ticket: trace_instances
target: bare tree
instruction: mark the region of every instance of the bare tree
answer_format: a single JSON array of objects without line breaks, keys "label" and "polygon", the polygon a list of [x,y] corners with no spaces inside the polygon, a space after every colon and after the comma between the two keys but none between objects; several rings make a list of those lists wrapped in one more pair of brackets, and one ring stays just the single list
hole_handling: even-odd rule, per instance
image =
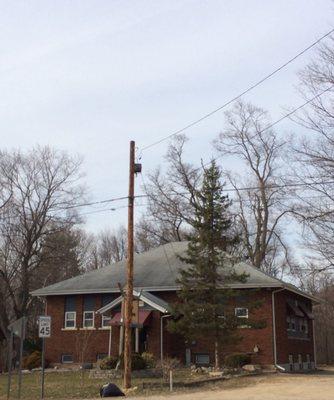
[{"label": "bare tree", "polygon": [[[331,269],[334,265],[334,247],[332,238],[334,234],[334,111],[334,40],[332,36],[327,43],[320,46],[316,56],[300,74],[300,89],[302,96],[306,99],[315,98],[305,110],[299,114],[296,120],[301,126],[307,129],[306,133],[301,141],[293,146],[295,161],[294,175],[298,178],[303,190],[299,194],[300,206],[295,214],[304,225],[304,240],[309,254],[313,258],[316,253],[318,257],[318,262],[322,263],[322,269]],[[327,93],[317,97],[323,90]]]},{"label": "bare tree", "polygon": [[113,263],[120,261],[126,258],[127,250],[127,229],[123,226],[121,226],[117,229],[112,231],[110,230],[105,230],[97,234],[90,234],[84,231],[80,231],[80,238],[77,249],[81,267],[83,271],[87,271],[108,266]]},{"label": "bare tree", "polygon": [[199,185],[203,171],[184,161],[184,148],[187,140],[185,136],[181,135],[176,137],[174,141],[169,147],[165,159],[166,163],[164,172],[161,166],[148,175],[148,182],[144,182],[144,190],[148,197],[148,205],[146,214],[137,225],[137,240],[139,244],[139,250],[145,250],[168,242],[185,240],[187,231],[191,228],[191,223],[194,213],[194,198],[195,190]]},{"label": "bare tree", "polygon": [[47,147],[43,148],[39,147],[25,153],[19,151],[11,152],[1,152],[0,157],[0,180],[11,187],[12,193],[10,199],[0,212],[0,283],[3,299],[0,317],[0,328],[2,336],[7,337],[7,326],[9,321],[28,314],[32,306],[32,299],[29,294],[33,284],[32,280],[35,273],[41,265],[41,256],[46,238],[53,233],[73,225],[78,219],[72,208],[78,201],[82,201],[84,191],[80,181],[81,177],[79,173],[80,160],[69,156],[65,153],[55,151]]},{"label": "bare tree", "polygon": [[243,170],[242,176],[234,172],[224,169],[226,178],[233,188],[235,193],[234,202],[238,221],[242,231],[243,240],[247,258],[255,267],[263,269],[272,274],[277,275],[288,262],[289,256],[289,250],[283,234],[282,221],[288,210],[283,203],[288,190],[283,186],[281,155],[286,143],[271,129],[265,129],[269,124],[268,116],[265,111],[252,105],[238,102],[232,110],[226,113],[226,126],[214,144],[220,155],[236,160]]}]

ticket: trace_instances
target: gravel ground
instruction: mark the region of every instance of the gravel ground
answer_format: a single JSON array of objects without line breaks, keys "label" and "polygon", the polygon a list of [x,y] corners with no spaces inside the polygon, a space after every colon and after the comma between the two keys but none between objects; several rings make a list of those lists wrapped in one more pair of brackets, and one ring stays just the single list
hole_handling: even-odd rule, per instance
[{"label": "gravel ground", "polygon": [[[165,395],[149,396],[150,400],[162,400],[168,397],[171,400],[242,400],[289,400],[293,399],[314,400],[334,400],[334,367],[332,368],[327,368],[322,371],[310,374],[277,374],[263,375],[258,377],[244,378],[232,381],[225,385],[216,386],[205,390],[193,391],[186,393],[177,393],[166,396]],[[143,399],[143,397],[131,397],[132,400],[137,399]]]}]

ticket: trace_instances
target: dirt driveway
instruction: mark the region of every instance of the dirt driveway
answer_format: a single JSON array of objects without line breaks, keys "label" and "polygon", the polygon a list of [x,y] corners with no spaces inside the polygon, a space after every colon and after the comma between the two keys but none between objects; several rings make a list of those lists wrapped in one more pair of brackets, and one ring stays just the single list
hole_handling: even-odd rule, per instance
[{"label": "dirt driveway", "polygon": [[[194,391],[186,393],[176,393],[169,396],[150,396],[149,400],[162,400],[168,398],[171,400],[259,400],[290,400],[294,399],[313,400],[334,400],[334,369],[328,369],[312,374],[307,374],[303,375],[297,374],[292,375],[284,374],[265,375],[260,377],[242,378],[236,381],[213,387],[209,387],[206,390]],[[132,400],[137,399],[143,400],[143,397],[132,397]]]}]

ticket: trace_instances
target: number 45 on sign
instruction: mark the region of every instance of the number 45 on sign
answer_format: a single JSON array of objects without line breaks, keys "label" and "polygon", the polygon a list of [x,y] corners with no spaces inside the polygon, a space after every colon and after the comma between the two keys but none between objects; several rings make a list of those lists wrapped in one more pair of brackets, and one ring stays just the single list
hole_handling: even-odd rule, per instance
[{"label": "number 45 on sign", "polygon": [[40,316],[39,319],[39,337],[42,338],[47,338],[51,336],[51,317],[49,316]]}]

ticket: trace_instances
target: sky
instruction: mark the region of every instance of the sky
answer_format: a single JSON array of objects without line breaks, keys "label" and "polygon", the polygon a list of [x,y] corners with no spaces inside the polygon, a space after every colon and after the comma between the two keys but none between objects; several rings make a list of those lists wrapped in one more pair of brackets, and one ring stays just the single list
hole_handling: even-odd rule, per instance
[{"label": "sky", "polygon": [[[35,145],[47,145],[83,157],[83,170],[91,202],[127,195],[129,141],[134,139],[139,150],[181,128],[229,100],[285,62],[334,27],[334,2],[327,0],[243,0],[226,1],[184,0],[154,1],[80,0],[0,1],[0,101],[1,147],[28,149]],[[268,110],[273,120],[278,119],[288,108],[297,106],[303,102],[297,90],[298,80],[296,73],[315,55],[311,50],[243,98]],[[225,126],[223,110],[188,131],[187,159],[195,164],[209,160],[213,152],[211,142]],[[127,213],[126,207],[117,210],[85,215],[87,229],[95,233],[103,229],[114,229],[120,224],[126,223]],[[149,171],[161,164],[168,145],[166,141],[142,152],[143,176],[136,179],[136,194],[142,193],[142,181]],[[282,133],[298,135],[301,128],[288,121],[279,125]],[[101,206],[82,208],[82,213],[100,210]],[[127,204],[121,200],[107,207],[121,207]],[[137,217],[144,208],[137,208]]]}]

